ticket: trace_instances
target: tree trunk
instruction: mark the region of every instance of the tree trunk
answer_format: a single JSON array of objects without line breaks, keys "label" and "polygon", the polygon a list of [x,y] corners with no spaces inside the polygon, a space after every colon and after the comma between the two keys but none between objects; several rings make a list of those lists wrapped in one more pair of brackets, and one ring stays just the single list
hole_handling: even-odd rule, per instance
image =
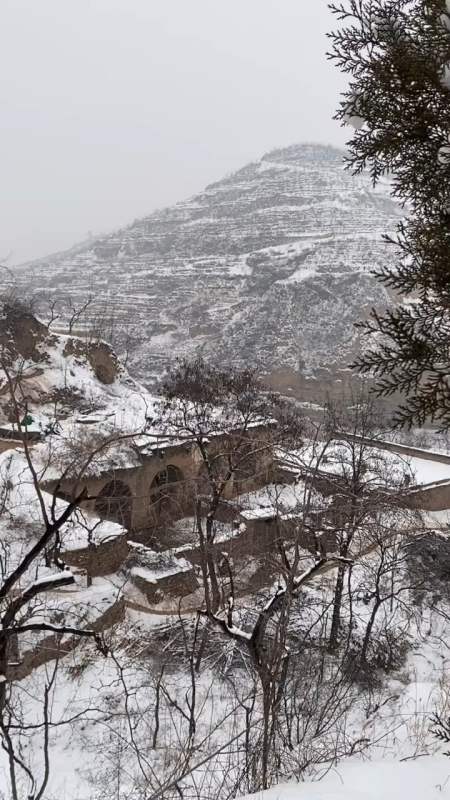
[{"label": "tree trunk", "polygon": [[[339,640],[339,635],[341,624],[341,612],[344,587],[344,583],[346,568],[345,564],[340,563],[338,569],[334,595],[332,622],[328,648],[330,653],[335,652],[338,646]],[[345,543],[340,546],[339,554],[342,558],[346,558],[348,553],[348,544]]]},{"label": "tree trunk", "polygon": [[363,643],[360,655],[360,665],[365,665],[367,662],[367,653],[371,638],[371,635],[376,616],[377,613],[381,605],[381,602],[376,602],[374,606],[366,629]]},{"label": "tree trunk", "polygon": [[206,609],[209,616],[212,612],[212,609],[208,576],[208,569],[207,548],[203,531],[201,516],[201,501],[197,501],[196,510],[196,516],[197,530],[199,538],[201,557],[201,566]]},{"label": "tree trunk", "polygon": [[212,612],[216,613],[220,607],[221,603],[221,596],[216,567],[213,549],[213,543],[214,539],[213,530],[213,518],[208,514],[206,524],[206,554],[211,594]]},{"label": "tree trunk", "polygon": [[269,682],[263,680],[262,684],[263,694],[263,735],[261,760],[261,790],[269,789],[268,776],[269,758],[270,754],[271,708],[271,686]]}]

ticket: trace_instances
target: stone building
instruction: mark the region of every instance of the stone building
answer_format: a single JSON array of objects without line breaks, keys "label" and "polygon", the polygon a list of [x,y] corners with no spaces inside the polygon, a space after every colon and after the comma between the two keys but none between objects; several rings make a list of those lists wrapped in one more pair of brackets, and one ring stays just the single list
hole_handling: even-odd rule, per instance
[{"label": "stone building", "polygon": [[[145,531],[163,526],[172,520],[188,516],[194,513],[196,501],[206,491],[205,463],[196,445],[190,442],[162,445],[149,450],[147,446],[136,447],[137,458],[132,465],[103,471],[99,474],[86,474],[79,479],[67,478],[45,482],[45,489],[55,491],[62,499],[71,500],[85,488],[90,499],[83,504],[86,510],[93,512],[100,518],[118,522],[130,531]],[[264,486],[272,480],[275,470],[273,449],[269,426],[261,425],[253,427],[246,432],[249,454],[239,471],[235,471],[227,482],[223,495],[223,500],[229,500],[239,494]],[[214,454],[214,463],[219,464],[224,457],[220,454],[229,450],[230,436],[214,436],[208,444],[209,453]]]}]

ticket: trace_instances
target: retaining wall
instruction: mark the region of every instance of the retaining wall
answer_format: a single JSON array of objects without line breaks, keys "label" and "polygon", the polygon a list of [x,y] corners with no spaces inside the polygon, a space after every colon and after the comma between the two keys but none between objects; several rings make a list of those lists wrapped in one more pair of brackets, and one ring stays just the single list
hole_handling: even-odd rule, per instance
[{"label": "retaining wall", "polygon": [[[24,678],[37,668],[48,662],[71,653],[84,638],[77,636],[63,636],[56,634],[37,640],[34,648],[19,652],[19,663],[11,665],[7,671],[7,680],[20,680]],[[125,602],[121,597],[90,625],[85,627],[100,633],[124,619],[125,611]]]},{"label": "retaining wall", "polygon": [[86,570],[91,577],[95,577],[107,575],[117,571],[123,563],[127,557],[130,549],[128,543],[128,535],[124,535],[96,545],[93,545],[75,550],[71,550],[63,551],[61,555],[62,559],[68,566]]},{"label": "retaining wall", "polygon": [[450,510],[450,480],[446,480],[414,488],[407,493],[406,498],[406,503],[408,507],[417,509],[433,511]]},{"label": "retaining wall", "polygon": [[402,455],[441,463],[450,464],[450,455],[437,452],[400,444],[377,439],[373,439],[352,434],[341,434],[347,438],[352,438],[354,441],[362,443],[375,448],[390,451]]},{"label": "retaining wall", "polygon": [[152,582],[139,575],[131,574],[131,581],[142,593],[147,599],[150,604],[157,604],[163,600],[166,595],[176,598],[181,598],[192,593],[198,588],[199,584],[193,569],[185,572],[179,572],[169,576],[160,579],[156,579]]}]

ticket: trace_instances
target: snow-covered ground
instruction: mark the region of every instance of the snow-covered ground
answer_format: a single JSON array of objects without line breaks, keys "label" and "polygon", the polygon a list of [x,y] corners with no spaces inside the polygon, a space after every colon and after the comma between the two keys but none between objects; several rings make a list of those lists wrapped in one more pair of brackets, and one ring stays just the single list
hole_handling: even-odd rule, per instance
[{"label": "snow-covered ground", "polygon": [[[380,448],[365,446],[362,458],[368,469],[366,480],[370,477],[370,472],[381,482],[390,483],[402,483],[406,476],[408,485],[422,485],[439,481],[450,480],[450,463],[427,459],[425,450],[423,458],[396,453]],[[332,474],[340,474],[347,473],[351,470],[352,456],[351,448],[348,443],[337,440],[328,444],[318,441],[297,451],[279,453],[280,463],[291,469],[299,471],[306,469]]]},{"label": "snow-covered ground", "polygon": [[316,509],[325,509],[330,500],[307,486],[300,480],[293,484],[279,484],[271,483],[257,490],[243,494],[236,499],[241,511],[241,517],[246,520],[262,519],[277,516],[282,518],[294,513],[298,514],[308,500],[310,507]]},{"label": "snow-covered ground", "polygon": [[[50,718],[55,724],[74,717],[75,722],[51,729],[51,774],[47,798],[62,800],[110,800],[114,769],[119,769],[117,798],[129,798],[127,787],[130,776],[138,769],[123,711],[124,695],[123,678],[132,690],[130,704],[138,703],[139,712],[134,733],[151,765],[163,780],[160,770],[167,757],[169,770],[176,759],[177,737],[183,734],[176,721],[176,712],[165,710],[161,715],[161,730],[158,749],[154,750],[148,745],[155,725],[151,695],[159,669],[151,658],[141,660],[142,653],[151,646],[153,633],[161,626],[174,625],[175,619],[130,612],[120,629],[132,649],[128,655],[123,648],[116,651],[117,664],[111,658],[93,657],[93,649],[65,657],[60,665]],[[357,692],[347,723],[349,737],[356,739],[366,736],[370,743],[361,755],[342,759],[335,763],[317,764],[305,772],[301,782],[292,781],[275,786],[266,792],[248,796],[251,800],[397,800],[445,800],[450,798],[450,759],[443,754],[446,748],[430,735],[430,715],[440,706],[448,681],[450,663],[442,636],[448,634],[448,628],[438,619],[431,620],[425,615],[422,634],[431,621],[434,633],[424,642],[419,633],[404,669],[371,693]],[[244,722],[240,716],[229,718],[233,695],[219,675],[204,668],[198,677],[199,708],[196,723],[200,739],[213,723],[220,723],[210,744],[211,752]],[[40,690],[49,674],[48,668],[41,668],[23,683],[26,712],[38,714]],[[189,677],[183,667],[168,666],[167,689],[180,704],[189,690]],[[40,761],[37,734],[27,737],[27,758],[35,751],[36,763]],[[222,762],[214,760],[199,772],[199,780],[204,781],[209,769],[218,777]],[[8,782],[5,762],[0,753],[0,791],[7,791]],[[192,787],[188,780],[184,796],[193,798]],[[121,678],[118,663],[127,665]],[[160,646],[160,658],[170,658]],[[214,781],[204,791],[213,791]],[[85,665],[75,671],[75,665]]]},{"label": "snow-covered ground", "polygon": [[[127,683],[137,710],[132,736],[137,736],[152,770],[163,780],[166,771],[176,765],[186,719],[181,716],[174,727],[178,705],[193,695],[189,671],[174,660],[169,644],[152,639],[160,624],[173,631],[180,620],[142,613],[139,639],[134,638],[136,617],[128,609],[126,620],[112,636],[114,658],[94,652],[92,644],[62,659],[50,710],[56,726],[51,729],[51,775],[47,795],[50,800],[105,800],[138,796],[129,785],[139,778],[140,765],[133,750],[124,703],[124,675],[117,663],[125,658]],[[408,639],[410,649],[405,665],[383,678],[382,686],[366,692],[355,684],[347,722],[349,739],[358,742],[362,736],[368,745],[360,756],[334,763],[313,762],[303,773],[307,783],[275,786],[267,795],[267,800],[408,800],[450,798],[450,760],[441,755],[444,748],[430,735],[430,717],[437,707],[449,713],[449,622],[424,608],[414,608],[414,624],[386,603],[378,614],[397,638]],[[16,450],[0,455],[0,476],[7,491],[0,532],[11,567],[21,558],[40,528],[42,513],[24,454]],[[196,720],[198,738],[215,728],[211,740],[199,746],[199,759],[204,758],[243,725],[244,709],[242,698],[232,715],[230,709],[237,696],[230,691],[230,666],[237,660],[234,646],[224,646],[226,669],[213,671],[210,665],[198,677],[199,704]],[[130,430],[145,422],[150,407],[137,388],[114,385],[109,390],[99,389],[96,400],[103,408],[64,431],[68,441],[79,442],[80,432]],[[83,610],[83,621],[90,624],[113,603],[121,589],[112,578],[96,580],[91,588],[49,593],[30,618],[34,622],[55,613],[77,623]],[[241,507],[251,515],[266,514],[271,507],[288,515],[304,503],[305,483],[286,486],[274,484],[240,498]],[[365,629],[372,599],[367,587],[376,554],[366,553],[366,563],[354,566],[351,580],[357,583],[352,611],[357,636]],[[390,477],[401,472],[406,463],[414,483],[450,479],[450,465],[386,454]],[[53,666],[46,664],[23,681],[17,689],[23,696],[21,712],[29,715],[33,721],[42,710],[42,690]],[[158,748],[149,746],[154,732],[153,692],[161,662],[167,665],[170,702],[166,703]],[[63,546],[74,547],[87,543],[86,521],[74,516],[62,532]],[[307,591],[314,600],[329,604],[333,575],[324,575]],[[28,733],[21,744],[38,769],[42,763],[38,730]],[[96,543],[124,533],[122,528],[112,523],[93,521]],[[239,598],[237,612],[243,631],[254,608],[254,596]],[[88,371],[75,363],[71,365],[74,386],[83,379],[96,385]],[[232,748],[227,766],[230,772],[241,770],[241,750]],[[330,472],[342,468],[341,452],[335,451],[323,466]],[[0,791],[7,793],[8,777],[4,757],[0,753]],[[116,796],[106,787],[117,766],[122,771]],[[32,451],[43,465],[48,454],[45,443]],[[28,579],[40,580],[48,568],[40,563]],[[218,758],[211,765],[211,773],[220,775],[226,772]],[[61,387],[65,365],[50,379]],[[44,507],[51,513],[52,497],[44,493]],[[64,501],[57,500],[54,510],[59,515],[66,507]],[[148,569],[137,566],[138,574],[153,578]],[[245,676],[234,693],[248,689]],[[374,475],[380,452],[372,451]],[[231,531],[223,525],[217,539]],[[392,582],[399,580],[399,573],[392,569]],[[317,494],[314,504],[327,502]],[[191,784],[185,797],[193,797]],[[219,799],[230,796],[224,791]],[[436,519],[429,515],[432,527]]]},{"label": "snow-covered ground", "polygon": [[332,768],[320,782],[288,783],[278,785],[264,792],[247,796],[247,800],[444,800],[450,797],[450,758],[442,755],[419,758],[402,762],[390,760],[368,761],[350,760]]},{"label": "snow-covered ground", "polygon": [[[416,484],[426,484],[444,480],[450,480],[450,463],[448,464],[430,460],[424,458],[410,457],[405,461],[412,473]],[[402,460],[404,458],[399,456]]]}]

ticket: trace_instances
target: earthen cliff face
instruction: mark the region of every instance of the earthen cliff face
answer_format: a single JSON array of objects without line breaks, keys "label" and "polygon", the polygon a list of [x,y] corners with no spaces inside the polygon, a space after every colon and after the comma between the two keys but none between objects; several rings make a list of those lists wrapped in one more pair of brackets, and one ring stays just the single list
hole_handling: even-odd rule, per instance
[{"label": "earthen cliff face", "polygon": [[[0,315],[0,353],[1,367],[0,390],[0,422],[17,422],[17,411],[11,397],[11,386],[15,386],[15,398],[22,416],[27,406],[37,409],[52,403],[67,414],[84,408],[87,402],[92,402],[91,398],[86,396],[90,384],[95,381],[101,398],[102,387],[110,386],[118,379],[124,377],[124,370],[112,347],[105,342],[55,333],[34,315],[25,304],[16,300],[3,305]],[[97,404],[101,406],[101,399]]]}]

